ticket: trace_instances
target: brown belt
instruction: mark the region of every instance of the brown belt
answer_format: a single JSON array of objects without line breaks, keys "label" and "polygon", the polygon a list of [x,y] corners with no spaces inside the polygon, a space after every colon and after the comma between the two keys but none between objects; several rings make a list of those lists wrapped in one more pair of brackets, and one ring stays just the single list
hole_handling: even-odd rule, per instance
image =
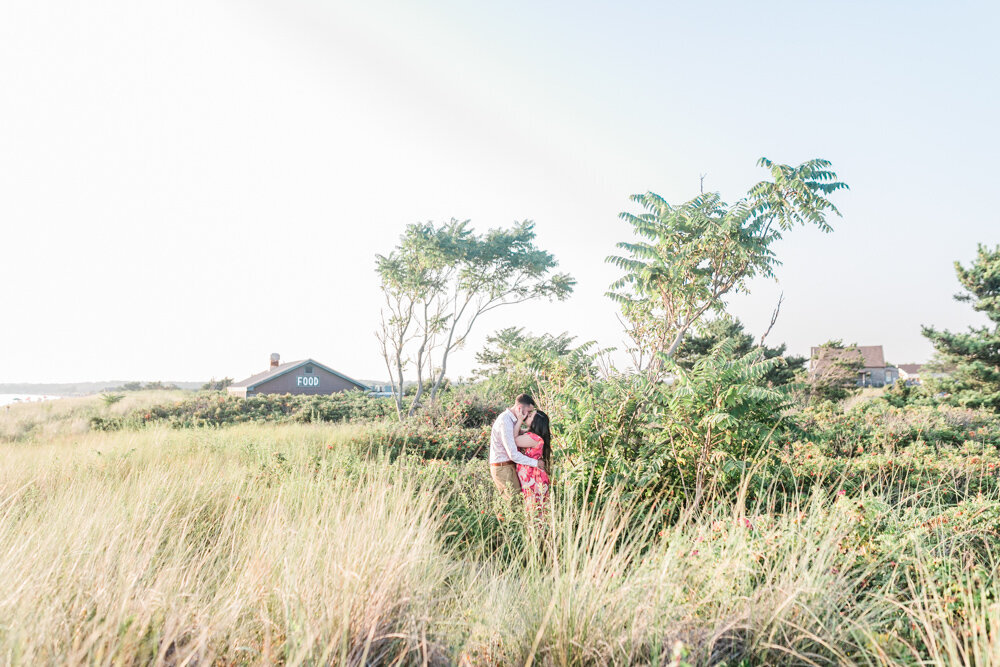
[{"label": "brown belt", "polygon": [[506,461],[504,462],[495,463],[491,462],[490,465],[493,466],[497,467],[511,465],[516,465],[515,462],[511,461]]}]

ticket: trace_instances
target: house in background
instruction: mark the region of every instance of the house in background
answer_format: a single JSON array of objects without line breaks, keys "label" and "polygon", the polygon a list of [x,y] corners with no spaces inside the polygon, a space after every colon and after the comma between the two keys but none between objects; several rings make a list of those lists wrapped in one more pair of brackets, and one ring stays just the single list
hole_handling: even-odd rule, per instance
[{"label": "house in background", "polygon": [[892,384],[899,379],[899,370],[894,366],[886,364],[882,344],[873,346],[853,346],[842,348],[811,347],[809,370],[810,377],[821,374],[832,363],[839,360],[852,360],[860,355],[862,367],[858,374],[857,387],[879,387]]},{"label": "house in background", "polygon": [[230,394],[245,397],[266,394],[300,394],[313,395],[330,394],[353,390],[370,391],[369,387],[311,359],[281,363],[279,354],[275,353],[270,355],[270,366],[268,370],[231,385],[227,388]]}]

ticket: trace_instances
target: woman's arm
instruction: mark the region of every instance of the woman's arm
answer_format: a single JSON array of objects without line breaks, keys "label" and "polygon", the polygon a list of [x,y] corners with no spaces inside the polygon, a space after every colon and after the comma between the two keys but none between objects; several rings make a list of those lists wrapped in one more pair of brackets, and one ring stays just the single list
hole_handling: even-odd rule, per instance
[{"label": "woman's arm", "polygon": [[524,433],[516,436],[515,441],[516,446],[520,449],[529,449],[537,445],[537,441],[528,433]]}]

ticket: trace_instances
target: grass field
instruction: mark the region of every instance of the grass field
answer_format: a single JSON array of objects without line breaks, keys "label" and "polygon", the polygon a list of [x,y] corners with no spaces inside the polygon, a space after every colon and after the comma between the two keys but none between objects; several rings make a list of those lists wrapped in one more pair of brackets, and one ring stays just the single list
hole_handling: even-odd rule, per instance
[{"label": "grass field", "polygon": [[93,404],[66,404],[42,416],[23,413],[0,424],[33,423],[30,436],[0,444],[0,662],[16,664],[734,664],[997,664],[1000,660],[1000,608],[994,551],[999,525],[996,496],[978,494],[954,499],[953,488],[922,488],[903,495],[869,489],[840,493],[834,480],[777,507],[777,492],[748,505],[740,495],[675,523],[662,508],[626,506],[610,490],[595,497],[556,482],[552,510],[540,523],[494,498],[484,462],[436,461],[379,449],[378,432],[352,425],[243,425],[220,429],[150,428],[136,432],[92,433],[75,423]]}]

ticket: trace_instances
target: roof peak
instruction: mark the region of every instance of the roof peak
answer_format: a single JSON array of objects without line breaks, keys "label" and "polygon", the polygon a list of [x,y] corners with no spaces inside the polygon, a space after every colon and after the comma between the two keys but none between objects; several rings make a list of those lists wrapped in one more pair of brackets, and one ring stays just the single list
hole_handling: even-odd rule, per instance
[{"label": "roof peak", "polygon": [[252,387],[271,380],[296,368],[311,363],[334,375],[346,380],[362,389],[369,389],[366,385],[351,378],[310,357],[299,360],[281,363],[277,366],[230,385],[232,387]]}]

